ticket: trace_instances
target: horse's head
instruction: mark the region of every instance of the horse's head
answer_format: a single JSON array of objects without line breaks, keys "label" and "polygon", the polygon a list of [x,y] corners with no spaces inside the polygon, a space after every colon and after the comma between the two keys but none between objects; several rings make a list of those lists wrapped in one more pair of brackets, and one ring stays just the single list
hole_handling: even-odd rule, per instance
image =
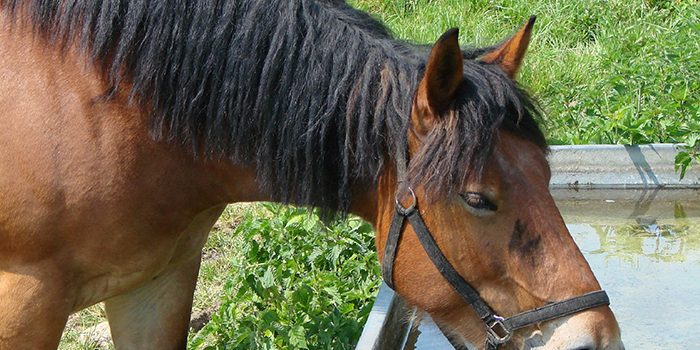
[{"label": "horse's head", "polygon": [[[410,160],[407,169],[398,163],[390,180],[384,181],[382,214],[378,222],[378,246],[385,268],[391,264],[391,282],[397,292],[412,304],[427,312],[454,337],[482,345],[487,334],[485,324],[495,320],[482,320],[455,287],[438,268],[418,238],[420,224],[397,212],[393,203],[396,195],[400,211],[416,202],[417,212],[449,263],[495,313],[506,318],[542,306],[580,296],[601,289],[589,266],[570,235],[548,189],[550,174],[543,137],[532,116],[534,109],[512,80],[521,62],[528,44],[533,19],[514,36],[478,59],[466,59],[458,45],[456,29],[446,32],[433,47],[414,99],[408,137],[407,155],[398,152],[396,163],[403,157]],[[571,311],[533,320],[533,324],[513,331],[504,347],[562,349],[623,349],[618,324],[605,301],[588,305],[582,312],[571,306],[581,299],[563,306]],[[385,248],[392,220],[401,232],[395,258],[387,259]]]}]

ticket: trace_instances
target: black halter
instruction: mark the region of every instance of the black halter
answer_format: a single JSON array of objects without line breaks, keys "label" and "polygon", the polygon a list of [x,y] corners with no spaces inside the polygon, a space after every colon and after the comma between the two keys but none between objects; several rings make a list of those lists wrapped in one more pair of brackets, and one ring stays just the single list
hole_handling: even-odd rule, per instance
[{"label": "black halter", "polygon": [[[477,291],[461,277],[442,252],[426,226],[417,208],[417,199],[412,189],[408,186],[408,190],[412,197],[412,204],[405,208],[400,202],[397,189],[396,202],[396,211],[393,217],[385,246],[382,267],[382,273],[385,283],[393,289],[393,267],[404,223],[407,219],[418,237],[421,244],[437,269],[456,291],[475,311],[484,323],[487,334],[485,349],[490,350],[496,349],[500,345],[508,342],[514,331],[534,324],[562,317],[600,306],[609,305],[609,298],[604,290],[596,291],[565,300],[553,303],[506,318],[497,315],[481,297]],[[405,165],[401,161],[397,161],[397,172],[400,189],[406,173]],[[404,150],[398,152],[397,160],[405,159]]]}]

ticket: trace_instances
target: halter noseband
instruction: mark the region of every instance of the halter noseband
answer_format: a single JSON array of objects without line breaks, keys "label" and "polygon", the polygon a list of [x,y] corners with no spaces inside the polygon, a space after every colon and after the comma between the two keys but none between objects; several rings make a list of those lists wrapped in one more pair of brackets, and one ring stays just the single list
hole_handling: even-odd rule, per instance
[{"label": "halter noseband", "polygon": [[[600,306],[609,305],[609,299],[605,291],[601,290],[553,303],[506,318],[497,315],[472,286],[464,280],[444,255],[426,226],[417,208],[417,199],[412,189],[407,187],[413,201],[408,207],[404,207],[399,200],[399,190],[396,194],[396,208],[385,245],[382,267],[382,275],[386,284],[393,289],[393,267],[403,227],[406,219],[413,228],[422,246],[436,268],[461,297],[466,302],[470,305],[485,324],[487,335],[485,349],[492,350],[509,341],[514,331],[535,324],[574,314],[582,311]],[[398,188],[405,181],[406,164],[399,160],[405,159],[404,150],[399,147],[397,162]]]}]

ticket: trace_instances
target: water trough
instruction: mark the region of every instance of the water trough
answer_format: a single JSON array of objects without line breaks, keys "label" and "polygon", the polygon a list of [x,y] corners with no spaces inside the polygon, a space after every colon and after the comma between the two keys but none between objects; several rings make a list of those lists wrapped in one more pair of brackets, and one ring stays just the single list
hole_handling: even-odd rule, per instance
[{"label": "water trough", "polygon": [[[688,272],[684,262],[690,262],[691,267],[700,273],[700,177],[699,167],[690,169],[681,181],[674,169],[674,159],[680,146],[671,144],[653,144],[636,146],[610,145],[552,146],[549,159],[553,174],[550,186],[554,198],[571,232],[613,301],[611,306],[618,316],[627,348],[650,348],[681,349],[690,344],[700,344],[700,337],[694,329],[700,328],[700,322],[693,316],[689,322],[676,324],[677,332],[660,338],[653,334],[654,325],[644,324],[641,319],[648,316],[639,314],[633,300],[625,300],[628,295],[635,295],[641,305],[663,295],[695,295],[689,291],[700,289],[700,280],[688,283],[677,291],[660,290],[656,295],[638,295],[638,290],[646,288],[648,294],[660,286],[653,276],[647,279],[650,274],[658,273],[671,277]],[[416,312],[383,283],[355,350],[433,349],[437,350],[470,349],[468,345],[453,346],[428,316],[416,321]],[[700,314],[700,296],[689,303],[680,300],[677,313]],[[688,232],[678,232],[677,227],[688,228]],[[674,288],[674,280],[664,282]],[[674,325],[664,324],[665,332]],[[631,246],[617,247],[622,242]],[[616,278],[621,272],[626,278]]]}]

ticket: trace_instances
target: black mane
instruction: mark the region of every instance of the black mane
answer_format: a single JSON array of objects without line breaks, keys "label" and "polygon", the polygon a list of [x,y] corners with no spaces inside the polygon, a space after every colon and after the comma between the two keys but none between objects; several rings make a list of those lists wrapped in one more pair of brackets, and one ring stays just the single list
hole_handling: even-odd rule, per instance
[{"label": "black mane", "polygon": [[[339,0],[282,0],[278,1],[232,0],[149,1],[141,0],[0,0],[1,7],[14,14],[28,14],[35,29],[55,44],[64,48],[76,42],[104,71],[113,95],[128,82],[133,100],[151,110],[151,132],[156,138],[189,146],[197,157],[217,158],[224,157],[238,163],[255,165],[261,185],[280,201],[344,211],[349,207],[351,185],[374,182],[397,147],[404,146],[412,100],[427,56],[427,48],[394,40],[382,24]],[[526,94],[495,68],[472,60],[465,60],[465,79],[456,118],[449,118],[428,137],[425,146],[410,166],[416,179],[439,191],[447,191],[472,170],[478,171],[490,153],[499,127],[505,125],[544,147],[544,140],[532,116],[537,113]],[[465,58],[473,58],[483,51],[465,52]]]}]

